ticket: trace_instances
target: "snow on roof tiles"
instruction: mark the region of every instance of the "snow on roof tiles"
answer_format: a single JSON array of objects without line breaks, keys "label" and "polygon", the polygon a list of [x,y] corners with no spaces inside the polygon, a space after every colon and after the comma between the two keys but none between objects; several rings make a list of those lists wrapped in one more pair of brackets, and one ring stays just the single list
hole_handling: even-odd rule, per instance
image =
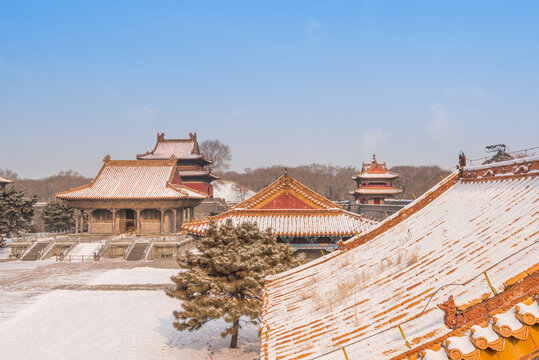
[{"label": "snow on roof tiles", "polygon": [[14,181],[10,179],[0,176],[0,183],[13,183]]},{"label": "snow on roof tiles", "polygon": [[201,153],[200,155],[196,134],[188,134],[190,135],[189,139],[164,139],[164,133],[157,135],[157,142],[153,150],[146,153],[137,155],[137,159],[144,160],[168,160],[173,155],[180,160],[205,158]]},{"label": "snow on roof tiles", "polygon": [[156,148],[150,153],[137,156],[137,158],[142,159],[169,159],[172,153],[179,159],[187,159],[198,158],[202,156],[200,154],[192,153],[194,146],[195,145],[193,141],[175,140],[165,140],[157,143]]},{"label": "snow on roof tiles", "polygon": [[[271,228],[274,235],[281,236],[352,236],[368,230],[369,228],[378,222],[366,219],[359,215],[340,209],[336,209],[290,210],[286,209],[280,210],[260,210],[235,209],[216,216],[212,218],[216,222],[217,226],[223,225],[229,219],[236,225],[243,222],[256,223],[261,231]],[[209,218],[197,222],[187,223],[182,226],[182,230],[195,235],[205,234],[210,222]]]},{"label": "snow on roof tiles", "polygon": [[54,196],[63,199],[181,199],[189,198],[204,199],[205,195],[181,185],[173,184],[171,182],[176,171],[175,161],[166,161],[154,160],[150,161],[132,160],[124,160],[114,161],[106,159],[96,178],[89,184],[63,192],[58,193]]},{"label": "snow on roof tiles", "polygon": [[396,194],[404,192],[402,191],[404,190],[390,187],[381,187],[383,186],[377,187],[372,186],[368,187],[363,187],[355,189],[354,192],[358,194]]},{"label": "snow on roof tiles", "polygon": [[[366,219],[360,215],[347,211],[292,178],[286,172],[270,185],[248,199],[237,205],[231,210],[208,219],[184,224],[181,229],[188,233],[196,235],[204,234],[208,227],[211,220],[215,220],[218,226],[224,224],[229,218],[235,225],[244,222],[257,223],[261,230],[272,229],[273,234],[280,236],[353,236],[365,231],[379,222]],[[274,200],[284,198],[283,203],[275,205]],[[275,206],[290,206],[293,208],[284,208]]]},{"label": "snow on roof tiles", "polygon": [[[286,272],[268,277],[263,296],[261,359],[342,359],[343,345],[351,359],[382,359],[394,356],[409,350],[396,325],[400,323],[404,334],[417,346],[449,332],[444,323],[444,312],[435,306],[453,295],[457,304],[469,304],[492,292],[482,273],[485,269],[494,287],[502,291],[505,282],[539,261],[539,177],[534,170],[539,163],[535,161],[530,164],[528,174],[493,177],[488,180],[462,180],[454,173],[417,200],[368,232],[351,239],[343,244],[344,251],[336,252]],[[446,286],[436,292],[441,287],[451,283],[465,284],[461,286]]]}]

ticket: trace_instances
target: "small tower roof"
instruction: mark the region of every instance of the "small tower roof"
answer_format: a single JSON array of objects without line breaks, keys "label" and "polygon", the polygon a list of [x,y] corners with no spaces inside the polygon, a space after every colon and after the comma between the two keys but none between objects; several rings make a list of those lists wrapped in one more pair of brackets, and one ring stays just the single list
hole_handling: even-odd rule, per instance
[{"label": "small tower roof", "polygon": [[186,160],[201,159],[209,164],[213,161],[206,159],[204,155],[200,153],[199,146],[196,133],[189,133],[189,139],[165,139],[165,133],[157,133],[157,141],[154,149],[143,154],[136,155],[138,160],[168,160],[173,155],[180,160]]},{"label": "small tower roof", "polygon": [[372,163],[363,163],[362,166],[361,172],[354,176],[353,179],[362,179],[360,178],[369,179],[394,179],[399,177],[399,174],[390,171],[386,168],[386,164],[377,162],[375,154],[373,155]]},{"label": "small tower roof", "polygon": [[6,184],[11,183],[15,182],[14,181],[10,179],[0,176],[0,183]]}]

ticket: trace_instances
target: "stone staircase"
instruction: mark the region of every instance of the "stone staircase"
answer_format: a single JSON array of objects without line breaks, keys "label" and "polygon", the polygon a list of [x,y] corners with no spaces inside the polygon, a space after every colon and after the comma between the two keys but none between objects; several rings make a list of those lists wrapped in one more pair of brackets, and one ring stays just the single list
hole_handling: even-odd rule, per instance
[{"label": "stone staircase", "polygon": [[126,258],[127,261],[138,261],[144,259],[144,258],[146,254],[146,250],[150,244],[149,242],[138,242],[133,245],[131,249]]},{"label": "stone staircase", "polygon": [[29,251],[25,253],[21,259],[21,260],[26,261],[34,261],[39,260],[39,259],[41,255],[41,251],[45,249],[49,244],[49,242],[36,242],[29,250]]}]

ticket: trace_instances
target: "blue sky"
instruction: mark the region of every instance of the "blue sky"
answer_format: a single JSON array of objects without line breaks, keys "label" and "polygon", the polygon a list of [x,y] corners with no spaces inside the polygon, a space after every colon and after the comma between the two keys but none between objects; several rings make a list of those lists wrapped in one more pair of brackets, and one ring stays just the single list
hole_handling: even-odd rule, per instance
[{"label": "blue sky", "polygon": [[232,168],[238,170],[278,164],[291,165],[318,163],[359,166],[374,153],[389,165],[422,164],[454,165],[461,149],[471,158],[484,156],[484,145],[504,142],[513,150],[539,145],[539,2],[455,1],[174,1],[0,1],[0,168],[10,168],[24,177],[44,177],[69,168],[94,177],[106,153],[114,159],[131,159],[153,147],[157,131],[166,133],[166,137],[184,137],[196,130],[200,140],[217,138],[232,148]]}]

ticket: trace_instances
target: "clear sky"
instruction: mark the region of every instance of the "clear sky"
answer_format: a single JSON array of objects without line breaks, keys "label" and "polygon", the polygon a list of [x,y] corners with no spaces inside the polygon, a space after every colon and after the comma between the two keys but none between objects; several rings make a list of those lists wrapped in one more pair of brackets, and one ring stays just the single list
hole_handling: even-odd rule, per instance
[{"label": "clear sky", "polygon": [[436,164],[446,167],[456,164],[460,149],[472,158],[484,156],[483,146],[503,142],[514,150],[539,145],[539,2],[533,1],[76,1],[0,1],[0,168],[10,168],[23,177],[44,177],[69,168],[93,178],[107,153],[114,159],[131,159],[154,146],[157,130],[170,138],[186,137],[195,130],[200,140],[216,138],[231,146],[233,170],[278,164],[293,165],[316,163],[359,166],[374,153],[389,166],[411,164]]}]

